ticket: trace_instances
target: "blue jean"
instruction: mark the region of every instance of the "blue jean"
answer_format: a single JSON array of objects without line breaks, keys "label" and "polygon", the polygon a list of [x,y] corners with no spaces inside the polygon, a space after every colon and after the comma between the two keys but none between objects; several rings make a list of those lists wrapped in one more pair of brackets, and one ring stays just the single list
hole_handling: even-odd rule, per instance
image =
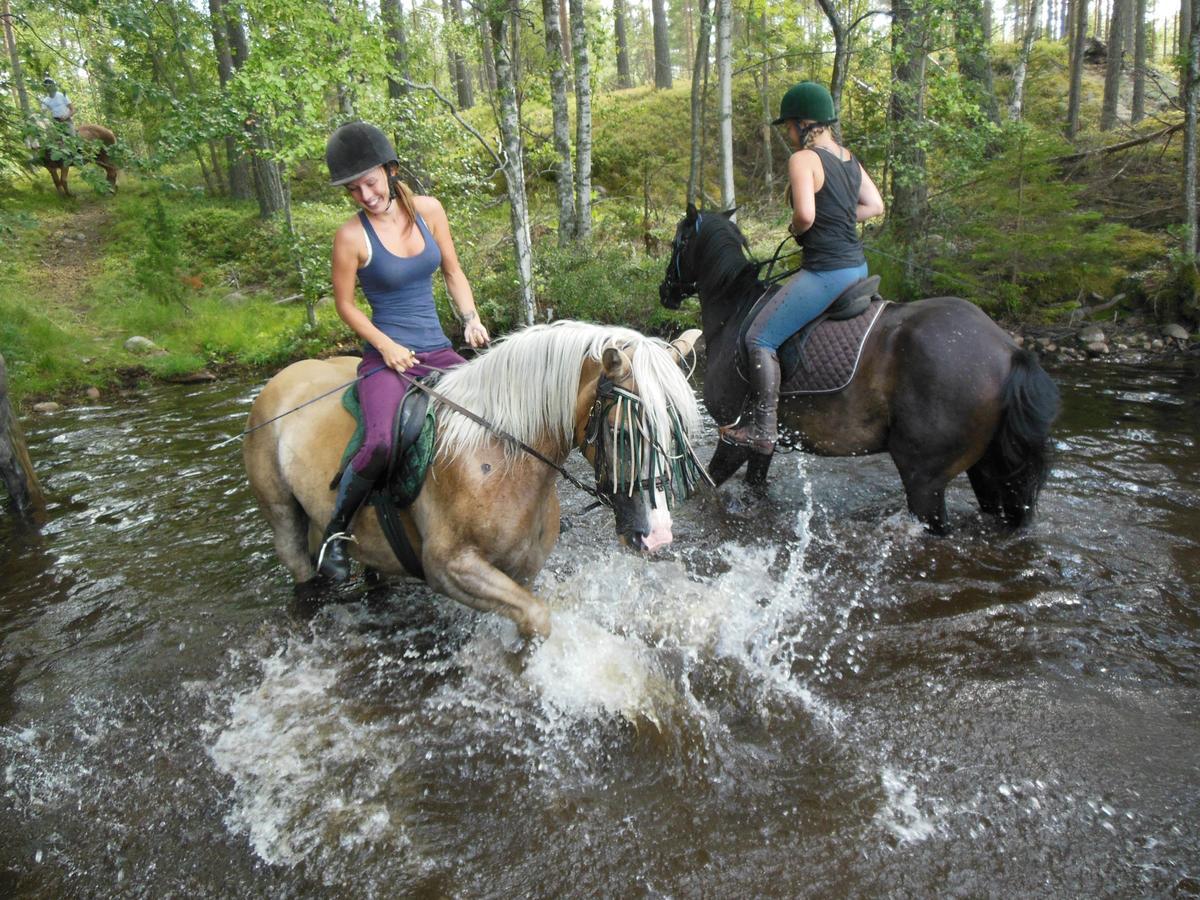
[{"label": "blue jean", "polygon": [[826,271],[801,270],[787,282],[758,315],[747,334],[747,345],[751,350],[756,346],[775,351],[794,334],[825,311],[836,298],[852,284],[867,277],[867,264]]}]

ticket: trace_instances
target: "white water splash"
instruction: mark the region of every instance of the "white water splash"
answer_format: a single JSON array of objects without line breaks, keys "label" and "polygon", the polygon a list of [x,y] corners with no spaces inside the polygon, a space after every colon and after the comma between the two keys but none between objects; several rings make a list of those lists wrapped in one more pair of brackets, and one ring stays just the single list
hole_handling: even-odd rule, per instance
[{"label": "white water splash", "polygon": [[293,865],[309,857],[379,845],[392,851],[408,848],[401,822],[394,822],[386,801],[386,781],[408,756],[406,744],[390,734],[383,723],[361,722],[334,689],[337,673],[324,653],[314,653],[308,644],[294,643],[264,663],[262,683],[233,700],[229,722],[209,751],[217,769],[234,780],[234,804],[225,821],[232,831],[246,833],[256,853],[268,863]]},{"label": "white water splash", "polygon": [[903,842],[908,843],[922,842],[937,833],[937,826],[920,807],[916,791],[904,778],[902,774],[886,766],[880,773],[881,783],[885,793],[885,802],[874,818],[875,823],[889,831]]}]

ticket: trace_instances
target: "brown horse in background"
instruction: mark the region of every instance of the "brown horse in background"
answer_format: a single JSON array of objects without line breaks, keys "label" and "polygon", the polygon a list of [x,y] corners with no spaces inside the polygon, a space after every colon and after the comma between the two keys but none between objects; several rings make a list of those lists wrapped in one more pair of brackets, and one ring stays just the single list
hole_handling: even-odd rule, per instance
[{"label": "brown horse in background", "polygon": [[[103,126],[95,124],[80,124],[74,137],[85,142],[86,149],[82,162],[92,161],[105,170],[108,183],[116,191],[118,170],[111,162],[106,148],[115,145],[116,137],[112,131]],[[62,159],[53,159],[48,148],[43,150],[41,162],[50,173],[57,191],[64,196],[68,197],[72,196],[68,187],[69,166],[78,162],[69,155]]]}]

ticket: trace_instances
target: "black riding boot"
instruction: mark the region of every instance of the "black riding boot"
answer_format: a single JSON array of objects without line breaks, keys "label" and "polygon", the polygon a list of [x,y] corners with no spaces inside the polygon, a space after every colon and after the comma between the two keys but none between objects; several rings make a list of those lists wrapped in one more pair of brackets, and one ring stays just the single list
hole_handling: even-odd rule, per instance
[{"label": "black riding boot", "polygon": [[739,425],[722,432],[722,439],[736,445],[750,448],[759,453],[768,455],[773,452],[778,437],[777,414],[780,386],[780,370],[776,351],[755,346],[750,348],[748,359],[750,370],[749,375],[754,398],[752,423]]},{"label": "black riding boot", "polygon": [[374,481],[360,476],[348,464],[338,485],[334,510],[324,535],[321,548],[318,552],[319,572],[335,582],[345,581],[349,574],[349,563],[344,545],[350,534],[349,524],[370,491]]}]

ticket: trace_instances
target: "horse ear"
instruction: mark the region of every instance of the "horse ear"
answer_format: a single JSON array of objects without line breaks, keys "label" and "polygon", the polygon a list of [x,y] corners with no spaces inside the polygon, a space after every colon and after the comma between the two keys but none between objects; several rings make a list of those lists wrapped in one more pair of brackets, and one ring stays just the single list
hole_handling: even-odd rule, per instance
[{"label": "horse ear", "polygon": [[697,341],[702,335],[701,329],[690,329],[684,332],[671,342],[670,346],[675,354],[677,363],[683,365],[686,359],[692,352]]},{"label": "horse ear", "polygon": [[739,207],[736,206],[732,208],[721,213],[724,217],[732,219],[736,213]]},{"label": "horse ear", "polygon": [[698,210],[694,204],[689,201],[686,206],[685,222],[689,224],[697,218],[699,214]]},{"label": "horse ear", "polygon": [[602,356],[602,362],[605,375],[614,383],[619,383],[625,381],[631,373],[631,360],[619,347],[609,346],[604,349]]}]

